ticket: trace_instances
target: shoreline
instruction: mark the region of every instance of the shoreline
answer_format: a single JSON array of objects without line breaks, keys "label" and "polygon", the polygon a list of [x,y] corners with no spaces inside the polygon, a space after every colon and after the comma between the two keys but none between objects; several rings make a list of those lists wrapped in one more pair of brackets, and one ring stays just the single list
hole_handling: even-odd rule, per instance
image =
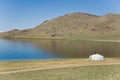
[{"label": "shoreline", "polygon": [[64,59],[48,60],[36,60],[26,61],[22,61],[6,62],[0,62],[0,67],[1,65],[0,70],[0,75],[5,74],[13,73],[22,72],[31,71],[42,70],[49,69],[62,68],[73,67],[86,66],[90,66],[105,65],[120,65],[120,58],[105,58],[105,60],[101,61],[91,61],[87,58],[84,58],[80,59]]},{"label": "shoreline", "polygon": [[33,37],[35,38],[31,37],[22,37],[8,38],[1,38],[0,36],[0,39],[8,39],[12,40],[23,39],[32,39],[30,40],[35,39],[40,40],[38,39],[43,40],[74,40],[87,41],[91,41],[104,42],[120,42],[120,40],[119,40],[115,39],[117,40],[113,39],[114,40],[110,39],[112,40],[102,39],[76,39],[68,38],[62,37],[64,38],[60,37],[39,37],[41,38]]}]

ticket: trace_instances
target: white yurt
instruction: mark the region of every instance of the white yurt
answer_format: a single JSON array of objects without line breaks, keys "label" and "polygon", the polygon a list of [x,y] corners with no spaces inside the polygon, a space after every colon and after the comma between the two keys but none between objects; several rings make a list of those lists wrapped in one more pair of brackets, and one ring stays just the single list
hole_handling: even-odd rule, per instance
[{"label": "white yurt", "polygon": [[89,60],[104,60],[104,56],[103,56],[99,54],[94,54],[89,56]]}]

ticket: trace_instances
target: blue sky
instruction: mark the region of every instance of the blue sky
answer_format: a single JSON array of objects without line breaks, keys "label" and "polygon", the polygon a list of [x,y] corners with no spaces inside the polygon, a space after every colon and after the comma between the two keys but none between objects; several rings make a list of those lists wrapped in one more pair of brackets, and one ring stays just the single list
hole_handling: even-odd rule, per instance
[{"label": "blue sky", "polygon": [[46,20],[49,20],[58,16],[61,16],[68,13],[79,12],[83,12],[98,15],[103,15],[109,13],[111,13],[120,14],[120,0],[0,0],[0,31],[5,31],[10,30],[15,28],[19,29],[23,29],[32,28]]}]

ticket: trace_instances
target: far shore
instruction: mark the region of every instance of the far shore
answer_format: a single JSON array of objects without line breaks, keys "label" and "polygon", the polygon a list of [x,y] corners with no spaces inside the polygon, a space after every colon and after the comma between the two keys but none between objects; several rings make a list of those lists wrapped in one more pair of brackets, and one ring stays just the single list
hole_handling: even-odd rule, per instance
[{"label": "far shore", "polygon": [[105,60],[101,61],[91,61],[87,58],[83,58],[81,59],[68,59],[52,60],[38,60],[24,61],[20,61],[4,62],[0,62],[0,75],[5,74],[13,73],[22,72],[30,71],[41,70],[47,69],[60,68],[70,67],[85,66],[89,66],[104,65],[120,65],[120,58],[105,58]]},{"label": "far shore", "polygon": [[120,40],[91,40],[89,41],[94,41],[105,42],[120,42]]},{"label": "far shore", "polygon": [[118,39],[108,39],[110,40],[106,39],[80,39],[82,38],[78,39],[80,38],[77,39],[75,38],[76,39],[72,38],[58,37],[22,37],[8,38],[4,38],[0,37],[0,39],[14,39],[12,40],[16,39],[14,40],[21,39],[32,39],[30,40],[35,39],[48,40],[78,40],[87,41],[91,41],[104,42],[120,42],[120,40]]}]

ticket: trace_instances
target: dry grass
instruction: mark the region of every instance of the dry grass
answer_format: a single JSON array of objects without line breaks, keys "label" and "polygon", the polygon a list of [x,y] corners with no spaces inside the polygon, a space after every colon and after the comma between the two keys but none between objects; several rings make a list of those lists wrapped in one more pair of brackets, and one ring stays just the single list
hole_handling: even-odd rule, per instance
[{"label": "dry grass", "polygon": [[63,68],[55,69],[41,70],[35,71],[23,72],[8,74],[0,75],[0,80],[119,80],[120,78],[120,65],[108,65],[104,66],[106,65],[102,66],[103,65],[99,66],[87,66],[75,67]]},{"label": "dry grass", "polygon": [[8,62],[0,62],[0,74],[13,73],[27,71],[40,70],[44,69],[59,68],[70,67],[79,66],[83,66],[98,65],[107,65],[120,64],[120,59],[118,58],[107,58],[106,60],[102,61],[90,61],[87,59],[67,59],[63,60],[65,59],[61,60],[40,60],[28,61],[24,61]]},{"label": "dry grass", "polygon": [[75,59],[51,60],[43,60],[25,61],[7,62],[0,62],[0,80],[119,80],[120,78],[120,58],[108,58],[103,61],[90,61],[87,59]]}]

